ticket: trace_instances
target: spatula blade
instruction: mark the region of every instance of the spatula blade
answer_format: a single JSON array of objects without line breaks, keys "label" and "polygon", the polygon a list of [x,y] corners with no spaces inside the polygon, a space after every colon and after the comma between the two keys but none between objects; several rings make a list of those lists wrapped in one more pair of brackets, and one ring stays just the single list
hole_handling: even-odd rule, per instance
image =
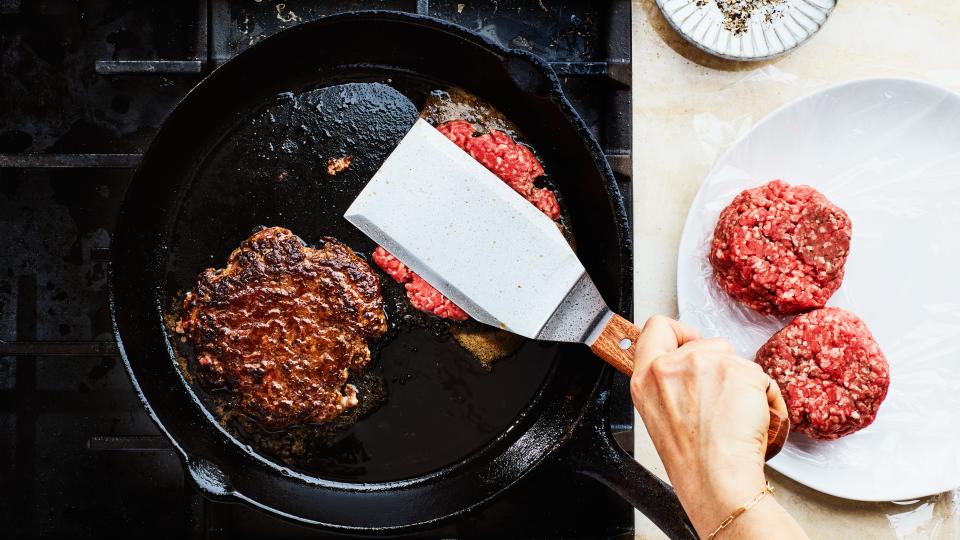
[{"label": "spatula blade", "polygon": [[557,225],[506,184],[426,122],[420,119],[387,159],[347,211],[344,217],[480,322],[529,337],[559,341],[587,342],[592,330],[610,315],[606,306],[577,257],[564,238]]}]

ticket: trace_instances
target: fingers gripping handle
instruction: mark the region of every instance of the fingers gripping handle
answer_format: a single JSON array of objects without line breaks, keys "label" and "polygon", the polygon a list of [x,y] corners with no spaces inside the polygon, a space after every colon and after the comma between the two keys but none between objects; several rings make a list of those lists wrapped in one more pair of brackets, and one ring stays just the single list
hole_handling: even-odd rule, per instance
[{"label": "fingers gripping handle", "polygon": [[[630,376],[633,372],[637,341],[641,333],[641,329],[619,315],[614,314],[591,347],[592,352],[622,373]],[[789,419],[771,406],[769,410],[770,419],[765,457],[766,461],[778,454],[785,442],[790,426]]]}]

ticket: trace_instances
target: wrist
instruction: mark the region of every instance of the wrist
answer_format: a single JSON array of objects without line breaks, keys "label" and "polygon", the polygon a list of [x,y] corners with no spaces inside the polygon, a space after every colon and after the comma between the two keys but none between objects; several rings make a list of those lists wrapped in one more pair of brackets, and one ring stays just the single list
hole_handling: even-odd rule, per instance
[{"label": "wrist", "polygon": [[766,487],[766,482],[762,469],[741,468],[727,469],[720,467],[710,469],[693,468],[678,478],[671,478],[679,499],[697,531],[704,539],[733,511],[746,503]]},{"label": "wrist", "polygon": [[[771,493],[767,493],[747,510],[735,518],[719,532],[715,536],[713,540],[718,540],[744,538],[762,538],[771,536],[771,529],[770,524],[781,521],[782,514],[792,521],[775,499]],[[701,536],[705,539],[716,531],[722,521]],[[782,531],[787,538],[786,531]]]}]

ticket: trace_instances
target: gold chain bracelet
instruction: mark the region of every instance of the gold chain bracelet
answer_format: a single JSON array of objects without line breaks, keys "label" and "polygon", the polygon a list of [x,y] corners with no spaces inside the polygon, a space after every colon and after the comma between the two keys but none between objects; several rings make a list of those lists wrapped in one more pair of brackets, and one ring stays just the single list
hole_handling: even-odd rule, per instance
[{"label": "gold chain bracelet", "polygon": [[773,488],[769,482],[767,482],[765,487],[756,495],[744,504],[733,511],[729,516],[725,518],[715,530],[708,536],[707,540],[714,540],[715,536],[723,529],[729,525],[738,517],[747,511],[759,502],[767,494],[773,495]]}]

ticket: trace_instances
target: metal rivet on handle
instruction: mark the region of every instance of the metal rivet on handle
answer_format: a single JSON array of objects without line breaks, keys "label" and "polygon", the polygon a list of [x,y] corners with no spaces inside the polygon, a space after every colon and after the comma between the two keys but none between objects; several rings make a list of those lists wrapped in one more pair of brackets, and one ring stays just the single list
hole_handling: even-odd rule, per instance
[{"label": "metal rivet on handle", "polygon": [[623,350],[625,350],[629,349],[632,345],[633,344],[631,339],[627,338],[623,338],[619,343],[619,347]]}]

